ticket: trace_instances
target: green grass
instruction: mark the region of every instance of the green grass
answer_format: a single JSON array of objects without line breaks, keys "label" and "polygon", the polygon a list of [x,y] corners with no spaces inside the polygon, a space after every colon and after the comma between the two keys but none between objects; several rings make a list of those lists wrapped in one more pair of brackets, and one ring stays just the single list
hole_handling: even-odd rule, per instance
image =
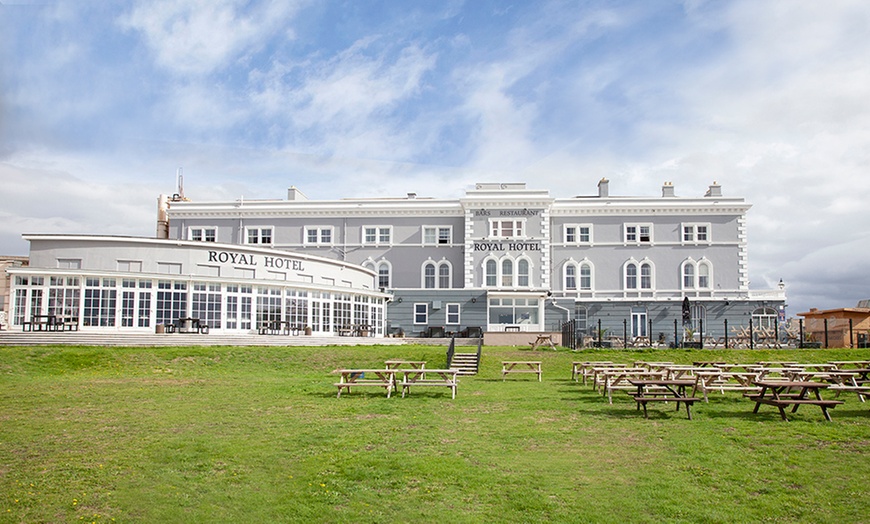
[{"label": "green grass", "polygon": [[[74,347],[0,348],[0,522],[649,522],[866,522],[870,493],[870,406],[849,395],[827,423],[818,408],[805,406],[784,423],[769,405],[753,416],[753,404],[736,392],[712,396],[709,404],[695,404],[692,422],[671,407],[651,405],[647,421],[625,394],[615,394],[613,406],[590,388],[569,380],[573,360],[669,360],[682,363],[711,359],[741,362],[786,358],[807,362],[869,358],[866,350],[696,350],[536,352],[514,348],[485,348],[481,374],[461,379],[457,398],[451,401],[448,388],[415,389],[408,398],[387,398],[380,388],[363,388],[336,400],[331,370],[342,367],[380,367],[387,358],[427,359],[430,367],[444,366],[444,348],[419,346],[297,348],[128,348]],[[544,380],[540,384],[530,375],[513,375],[501,381],[501,360],[543,360]]]}]

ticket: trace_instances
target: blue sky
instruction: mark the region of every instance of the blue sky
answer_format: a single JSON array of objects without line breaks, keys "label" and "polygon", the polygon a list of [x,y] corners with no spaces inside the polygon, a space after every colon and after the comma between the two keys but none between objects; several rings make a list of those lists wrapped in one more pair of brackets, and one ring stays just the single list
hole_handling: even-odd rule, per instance
[{"label": "blue sky", "polygon": [[174,192],[176,169],[184,168],[185,194],[195,200],[282,198],[293,184],[312,198],[418,195],[455,198],[477,181],[522,181],[560,197],[594,193],[599,178],[611,179],[611,194],[657,196],[664,181],[673,181],[678,196],[699,196],[716,180],[728,196],[743,196],[754,206],[749,214],[751,287],[765,290],[783,279],[789,292],[789,311],[848,306],[870,296],[868,210],[870,188],[870,4],[864,0],[602,1],[219,1],[32,2],[1,0],[0,27],[0,254],[27,254],[22,232],[154,235],[157,194]]}]

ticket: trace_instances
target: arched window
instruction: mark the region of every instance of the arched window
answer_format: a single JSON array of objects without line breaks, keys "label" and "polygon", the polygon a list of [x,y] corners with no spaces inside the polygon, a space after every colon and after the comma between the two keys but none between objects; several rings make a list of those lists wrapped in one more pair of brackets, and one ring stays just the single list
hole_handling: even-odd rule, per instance
[{"label": "arched window", "polygon": [[691,314],[692,316],[691,321],[693,330],[700,331],[702,321],[703,322],[704,330],[709,333],[709,327],[706,322],[706,307],[702,304],[693,304],[691,307]]},{"label": "arched window", "polygon": [[633,262],[629,262],[625,267],[625,289],[637,289],[638,285],[637,276],[638,268],[637,264]]},{"label": "arched window", "polygon": [[698,264],[698,288],[703,289],[711,289],[711,269],[709,261],[703,261]]},{"label": "arched window", "polygon": [[428,289],[432,289],[436,288],[436,267],[434,262],[428,262],[423,265],[424,281],[424,288]]},{"label": "arched window", "polygon": [[772,329],[776,326],[777,312],[775,309],[768,307],[760,307],[752,312],[752,320],[755,328],[759,328]]},{"label": "arched window", "polygon": [[681,267],[682,281],[682,285],[683,289],[712,289],[712,281],[711,277],[712,271],[712,264],[706,259],[696,262],[690,258],[683,262]]},{"label": "arched window", "polygon": [[385,261],[380,261],[377,266],[378,280],[378,287],[386,289],[391,287],[391,266],[389,262]]},{"label": "arched window", "polygon": [[647,258],[639,262],[632,259],[628,261],[624,267],[624,281],[626,290],[649,290],[653,289],[654,281],[654,268],[651,262]]},{"label": "arched window", "polygon": [[575,264],[569,261],[564,267],[564,290],[577,290],[577,285],[576,274],[577,268]]},{"label": "arched window", "polygon": [[488,287],[495,287],[497,284],[497,264],[496,260],[492,259],[487,259],[485,262],[485,285]]},{"label": "arched window", "polygon": [[519,287],[529,287],[530,283],[530,264],[528,260],[522,257],[517,263],[517,281]]},{"label": "arched window", "polygon": [[641,277],[641,289],[652,289],[652,283],[653,279],[652,272],[652,266],[649,262],[645,262],[640,265]]},{"label": "arched window", "polygon": [[439,264],[438,271],[439,278],[438,279],[438,287],[444,289],[451,287],[451,267],[446,261]]},{"label": "arched window", "polygon": [[502,260],[501,269],[501,283],[502,287],[513,287],[514,278],[513,273],[513,262],[510,258],[506,258]]},{"label": "arched window", "polygon": [[683,289],[691,289],[695,288],[695,266],[690,260],[684,263],[682,272],[683,276]]},{"label": "arched window", "polygon": [[585,262],[580,264],[580,275],[579,286],[580,290],[587,290],[587,291],[592,289],[592,267],[590,263]]}]

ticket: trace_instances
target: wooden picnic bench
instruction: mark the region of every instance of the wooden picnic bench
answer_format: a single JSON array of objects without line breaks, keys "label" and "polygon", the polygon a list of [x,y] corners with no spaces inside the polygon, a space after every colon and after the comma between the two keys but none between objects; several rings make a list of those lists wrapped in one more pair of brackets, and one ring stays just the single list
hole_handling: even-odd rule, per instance
[{"label": "wooden picnic bench", "polygon": [[339,374],[341,378],[339,382],[334,384],[338,389],[337,398],[340,398],[342,391],[346,389],[349,394],[352,388],[365,386],[384,387],[386,390],[386,395],[388,399],[396,386],[395,379],[396,370],[392,369],[342,369],[333,371],[333,374]]},{"label": "wooden picnic bench", "polygon": [[[756,403],[753,413],[757,413],[761,404],[770,405],[777,407],[783,420],[788,421],[785,411],[786,407],[793,406],[792,413],[796,412],[799,406],[806,404],[819,406],[826,420],[832,421],[827,409],[843,403],[843,401],[835,400],[825,400],[821,398],[820,390],[828,388],[828,384],[809,381],[767,381],[759,380],[752,383],[762,388],[760,394],[748,397]],[[811,390],[816,398],[808,398]],[[796,389],[800,391],[796,393],[790,392]]]},{"label": "wooden picnic bench", "polygon": [[418,361],[395,359],[385,360],[385,365],[387,369],[400,369],[404,368],[415,369],[425,369],[426,361]]},{"label": "wooden picnic bench", "polygon": [[502,376],[503,374],[503,382],[508,374],[515,373],[533,373],[537,375],[539,383],[542,379],[541,361],[503,361]]},{"label": "wooden picnic bench", "polygon": [[452,398],[455,399],[458,381],[457,376],[459,370],[451,369],[407,369],[399,371],[404,376],[400,384],[402,388],[402,397],[404,398],[412,386],[446,387],[451,388]]},{"label": "wooden picnic bench", "polygon": [[540,347],[546,345],[555,350],[556,348],[551,335],[537,335],[535,342],[529,342],[532,350],[536,350]]},{"label": "wooden picnic bench", "polygon": [[652,402],[675,402],[677,412],[680,408],[680,404],[684,404],[686,408],[688,420],[692,420],[691,411],[691,406],[695,402],[703,399],[686,396],[686,388],[694,384],[694,380],[648,379],[643,379],[639,380],[631,379],[628,381],[637,388],[635,393],[629,392],[637,404],[637,410],[642,406],[644,411],[644,417],[648,419],[647,403]]}]

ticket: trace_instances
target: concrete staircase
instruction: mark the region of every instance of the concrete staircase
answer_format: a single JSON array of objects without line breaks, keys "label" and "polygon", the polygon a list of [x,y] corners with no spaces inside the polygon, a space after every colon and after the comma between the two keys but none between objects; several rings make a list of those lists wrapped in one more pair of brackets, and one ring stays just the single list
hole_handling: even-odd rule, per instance
[{"label": "concrete staircase", "polygon": [[479,361],[477,353],[455,353],[450,365],[450,369],[454,369],[457,370],[457,375],[477,375],[479,368]]}]

